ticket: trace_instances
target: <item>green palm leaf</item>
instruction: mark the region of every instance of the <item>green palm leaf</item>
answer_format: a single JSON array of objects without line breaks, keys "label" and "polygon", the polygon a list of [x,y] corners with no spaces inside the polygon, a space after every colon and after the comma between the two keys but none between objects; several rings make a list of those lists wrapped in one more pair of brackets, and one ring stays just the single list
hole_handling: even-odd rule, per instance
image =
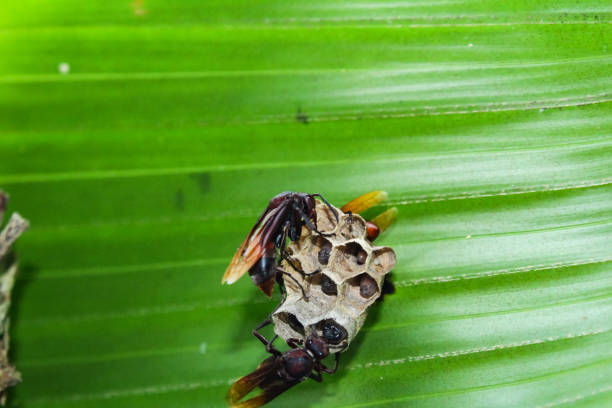
[{"label": "green palm leaf", "polygon": [[0,16],[0,153],[0,187],[11,194],[10,212],[17,210],[31,221],[31,228],[18,244],[21,268],[14,296],[12,351],[24,381],[11,392],[12,407],[160,407],[223,406],[228,383],[252,370],[267,353],[249,332],[274,307],[245,279],[230,287],[219,285],[225,266],[268,199],[282,190],[321,192],[337,206],[368,190],[385,189],[399,212],[398,222],[380,240],[397,251],[396,293],[373,309],[362,332],[344,357],[340,371],[320,384],[305,382],[278,398],[272,406],[303,406],[601,406],[612,403],[612,262],[612,184],[610,6],[604,1],[433,1],[429,2],[267,1],[97,2],[7,1]]}]

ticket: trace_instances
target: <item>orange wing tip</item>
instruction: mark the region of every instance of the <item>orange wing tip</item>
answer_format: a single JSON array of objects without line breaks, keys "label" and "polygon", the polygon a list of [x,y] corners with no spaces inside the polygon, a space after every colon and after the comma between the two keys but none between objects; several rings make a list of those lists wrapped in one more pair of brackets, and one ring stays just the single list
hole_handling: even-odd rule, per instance
[{"label": "orange wing tip", "polygon": [[344,205],[341,209],[344,213],[350,212],[358,214],[379,204],[384,201],[388,198],[388,193],[384,191],[373,191],[363,195],[352,200],[348,203]]},{"label": "orange wing tip", "polygon": [[396,221],[397,217],[398,211],[396,207],[392,207],[380,214],[370,221],[378,226],[381,232],[385,231],[390,226]]},{"label": "orange wing tip", "polygon": [[248,383],[249,376],[247,375],[235,381],[231,386],[226,395],[226,401],[230,406],[234,407],[240,405],[240,400],[253,389]]},{"label": "orange wing tip", "polygon": [[224,284],[224,283],[229,284],[227,285],[232,284],[238,280],[241,277],[240,270],[236,268],[239,266],[232,262],[228,267],[223,275],[221,283]]},{"label": "orange wing tip", "polygon": [[234,390],[234,386],[232,386],[228,391],[226,395],[226,401],[228,405],[228,406],[233,407],[235,406],[239,397],[235,392]]},{"label": "orange wing tip", "polygon": [[222,279],[221,283],[230,285],[236,282],[238,280],[234,277],[226,277],[225,275]]}]

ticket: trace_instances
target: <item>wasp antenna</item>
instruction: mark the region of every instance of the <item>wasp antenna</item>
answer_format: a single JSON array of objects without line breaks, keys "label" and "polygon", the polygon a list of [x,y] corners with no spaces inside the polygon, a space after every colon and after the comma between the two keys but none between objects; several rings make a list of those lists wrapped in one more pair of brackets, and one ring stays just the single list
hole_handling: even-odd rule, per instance
[{"label": "wasp antenna", "polygon": [[344,213],[352,212],[358,214],[366,210],[375,206],[384,201],[388,198],[387,192],[383,191],[372,191],[354,199],[344,205],[341,209]]},{"label": "wasp antenna", "polygon": [[371,222],[378,226],[381,232],[385,231],[391,225],[396,221],[398,212],[397,207],[393,207],[378,215],[378,216],[371,220]]}]

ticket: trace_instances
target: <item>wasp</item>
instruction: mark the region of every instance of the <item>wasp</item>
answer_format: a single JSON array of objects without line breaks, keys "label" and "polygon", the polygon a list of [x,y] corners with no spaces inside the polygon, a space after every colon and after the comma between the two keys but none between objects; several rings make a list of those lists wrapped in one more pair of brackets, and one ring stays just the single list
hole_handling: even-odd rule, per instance
[{"label": "wasp", "polygon": [[[333,368],[328,368],[321,361],[330,355],[329,346],[326,338],[319,336],[314,329],[305,341],[298,339],[288,339],[287,343],[291,349],[282,353],[272,345],[277,336],[268,342],[263,337],[259,338],[264,344],[267,350],[272,356],[266,359],[251,373],[241,378],[234,383],[228,392],[226,398],[229,405],[236,408],[256,408],[262,406],[290,388],[309,378],[322,383],[322,373],[333,374],[337,370],[340,352],[335,353],[335,360]],[[263,391],[258,395],[241,403],[239,401],[257,387]]]},{"label": "wasp", "polygon": [[[300,239],[303,226],[321,235],[326,235],[317,229],[316,206],[315,196],[320,198],[331,211],[338,223],[338,215],[336,209],[320,194],[313,194],[294,192],[284,192],[272,198],[233,257],[222,279],[222,283],[233,284],[248,271],[255,285],[270,298],[276,281],[280,283],[282,289],[282,274],[296,281],[293,277],[279,268],[277,262],[277,249],[281,258],[286,260],[297,272],[304,276],[310,276],[293,263],[285,251],[287,240],[296,241]],[[387,194],[382,191],[373,191],[351,201],[342,207],[342,211],[348,213],[359,213],[381,202],[387,198]],[[380,231],[375,219],[367,224],[368,236],[374,239]]]},{"label": "wasp", "polygon": [[[248,271],[255,285],[271,298],[275,281],[279,281],[279,275],[285,273],[277,267],[277,249],[280,250],[281,257],[290,261],[285,252],[286,240],[297,241],[301,235],[302,226],[306,225],[309,229],[320,234],[316,226],[316,204],[315,197],[319,197],[330,209],[338,222],[338,215],[336,211],[321,194],[313,194],[294,192],[284,192],[272,198],[267,207],[260,216],[232,259],[222,279],[222,283],[232,284]],[[294,266],[297,272],[303,273],[299,268]],[[291,278],[290,274],[285,274]]]}]

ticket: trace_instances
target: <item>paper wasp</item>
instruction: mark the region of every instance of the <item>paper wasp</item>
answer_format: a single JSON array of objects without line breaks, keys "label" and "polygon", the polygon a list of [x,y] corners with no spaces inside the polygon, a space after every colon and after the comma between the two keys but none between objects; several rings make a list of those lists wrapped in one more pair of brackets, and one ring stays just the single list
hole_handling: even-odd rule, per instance
[{"label": "paper wasp", "polygon": [[[229,405],[236,408],[256,408],[262,406],[290,388],[309,378],[318,382],[322,382],[322,373],[333,374],[337,370],[340,352],[335,353],[335,360],[333,368],[326,367],[322,362],[329,354],[329,346],[326,338],[318,335],[314,329],[305,341],[296,339],[290,339],[286,342],[292,349],[281,353],[272,344],[277,337],[276,335],[269,343],[263,336],[258,337],[266,347],[266,350],[273,355],[266,359],[251,373],[241,378],[234,383],[228,392],[226,398]],[[263,390],[260,394],[243,402],[238,402],[257,387]]]},{"label": "paper wasp", "polygon": [[[222,279],[222,283],[233,284],[248,271],[255,285],[271,298],[275,281],[282,282],[281,274],[293,279],[290,275],[278,268],[277,261],[277,249],[280,250],[280,257],[286,260],[298,272],[304,276],[309,275],[293,264],[286,253],[285,249],[287,238],[293,241],[299,240],[304,225],[312,231],[324,235],[317,229],[316,206],[315,197],[319,197],[332,212],[337,222],[338,216],[336,209],[329,204],[321,194],[314,194],[291,192],[284,192],[271,199],[267,207],[261,215],[233,257]],[[341,208],[344,213],[359,213],[383,201],[388,195],[383,191],[373,191],[353,200]],[[373,241],[381,230],[375,219],[367,223],[368,235]]]}]

